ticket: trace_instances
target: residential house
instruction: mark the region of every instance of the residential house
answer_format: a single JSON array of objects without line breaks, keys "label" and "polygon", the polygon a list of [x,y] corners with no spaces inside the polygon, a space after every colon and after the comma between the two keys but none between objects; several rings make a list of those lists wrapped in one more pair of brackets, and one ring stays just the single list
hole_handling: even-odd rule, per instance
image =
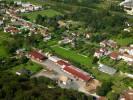
[{"label": "residential house", "polygon": [[133,15],[133,0],[126,0],[122,2],[121,1],[120,6],[123,6],[125,11],[129,14],[132,15]]},{"label": "residential house", "polygon": [[12,34],[13,35],[20,33],[21,33],[21,31],[15,27],[11,26],[7,27],[5,27],[4,30],[4,32],[8,32]]},{"label": "residential house", "polygon": [[133,55],[133,47],[129,46],[131,47],[123,47],[119,49],[119,52],[124,53],[128,53],[129,55]]},{"label": "residential house", "polygon": [[129,89],[131,90],[127,90],[122,93],[119,99],[120,100],[133,100],[133,89]]},{"label": "residential house", "polygon": [[27,7],[32,6],[32,4],[30,3],[22,3],[22,7],[26,8]]},{"label": "residential house", "polygon": [[72,42],[72,40],[67,37],[62,40],[57,43],[61,44],[67,44]]},{"label": "residential house", "polygon": [[107,45],[112,48],[117,48],[118,47],[116,42],[112,40],[108,40]]},{"label": "residential house", "polygon": [[109,51],[105,48],[101,48],[97,50],[96,50],[94,54],[94,58],[95,57],[99,58],[105,55],[107,55],[111,52]]},{"label": "residential house", "polygon": [[100,46],[102,47],[106,47],[107,46],[106,42],[107,44],[107,40],[103,40],[105,41],[100,42]]},{"label": "residential house", "polygon": [[128,54],[124,54],[120,55],[120,58],[124,60],[126,62],[131,62],[129,63],[133,62],[133,56]]},{"label": "residential house", "polygon": [[58,23],[59,27],[65,27],[66,25],[66,23],[64,21],[60,20],[56,23]]},{"label": "residential house", "polygon": [[95,57],[99,58],[103,56],[103,52],[99,51],[101,50],[96,50],[94,54],[94,58]]},{"label": "residential house", "polygon": [[106,46],[113,48],[117,48],[118,47],[116,42],[112,40],[105,40],[101,42],[100,41],[100,46],[103,47],[108,47]]},{"label": "residential house", "polygon": [[120,58],[119,57],[119,53],[114,51],[115,52],[110,53],[109,56],[111,59],[115,60],[119,60]]},{"label": "residential house", "polygon": [[20,49],[16,50],[16,54],[20,56],[20,57],[25,55],[25,50],[26,52],[25,48]]},{"label": "residential house", "polygon": [[42,38],[44,39],[42,40],[47,41],[51,39],[52,38],[50,33],[46,35]]}]

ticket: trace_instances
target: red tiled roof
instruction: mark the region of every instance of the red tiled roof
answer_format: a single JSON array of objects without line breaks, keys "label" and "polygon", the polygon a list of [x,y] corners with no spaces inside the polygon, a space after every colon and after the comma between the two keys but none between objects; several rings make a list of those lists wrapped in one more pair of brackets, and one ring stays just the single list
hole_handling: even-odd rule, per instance
[{"label": "red tiled roof", "polygon": [[47,57],[36,51],[33,51],[29,53],[29,54],[37,59],[42,60],[47,59]]},{"label": "red tiled roof", "polygon": [[118,58],[119,54],[120,53],[114,52],[113,51],[110,55],[110,57],[115,58],[115,59]]},{"label": "red tiled roof", "polygon": [[82,73],[83,72],[80,72],[77,70],[71,67],[67,66],[66,65],[63,69],[68,72],[77,77],[85,81],[87,81],[91,79],[91,77]]},{"label": "red tiled roof", "polygon": [[70,64],[62,60],[60,60],[56,62],[58,63],[58,64],[62,66],[64,65],[65,66],[70,66]]},{"label": "red tiled roof", "polygon": [[5,30],[8,32],[19,33],[20,31],[15,27],[9,27]]},{"label": "red tiled roof", "polygon": [[126,100],[133,100],[133,90],[127,90],[129,91],[125,91],[122,95],[121,98],[124,98]]}]

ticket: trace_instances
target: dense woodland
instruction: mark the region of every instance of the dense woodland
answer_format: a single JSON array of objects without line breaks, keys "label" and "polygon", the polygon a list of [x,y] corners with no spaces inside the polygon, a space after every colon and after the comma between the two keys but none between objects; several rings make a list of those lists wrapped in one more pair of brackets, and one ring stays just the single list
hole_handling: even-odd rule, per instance
[{"label": "dense woodland", "polygon": [[77,91],[63,89],[59,88],[55,83],[55,82],[43,77],[30,79],[28,76],[17,76],[7,72],[0,72],[0,100],[92,100],[92,97],[88,97],[81,93],[75,92]]}]

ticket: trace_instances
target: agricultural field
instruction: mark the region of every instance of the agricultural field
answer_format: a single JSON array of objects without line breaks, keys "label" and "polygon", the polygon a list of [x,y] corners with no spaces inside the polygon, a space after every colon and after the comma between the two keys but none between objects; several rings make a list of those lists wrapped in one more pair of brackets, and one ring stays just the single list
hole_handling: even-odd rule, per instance
[{"label": "agricultural field", "polygon": [[43,16],[52,17],[56,16],[57,15],[63,15],[61,13],[57,11],[52,9],[50,9],[46,10],[38,11],[27,13],[22,14],[22,16],[26,16],[29,20],[30,18],[30,21],[34,21],[36,18],[38,14],[39,16],[39,14]]}]

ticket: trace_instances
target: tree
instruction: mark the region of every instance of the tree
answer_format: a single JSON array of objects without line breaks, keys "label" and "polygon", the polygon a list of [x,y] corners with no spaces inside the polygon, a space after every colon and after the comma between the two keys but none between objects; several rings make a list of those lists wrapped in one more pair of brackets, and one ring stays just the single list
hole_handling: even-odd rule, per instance
[{"label": "tree", "polygon": [[96,64],[97,63],[99,59],[96,57],[94,57],[93,60],[93,62],[91,63]]},{"label": "tree", "polygon": [[113,92],[109,92],[107,96],[108,100],[118,100],[119,96],[119,94]]},{"label": "tree", "polygon": [[97,88],[97,89],[96,93],[101,96],[106,96],[107,93],[111,90],[112,82],[105,82],[101,84],[103,85],[102,86]]}]

